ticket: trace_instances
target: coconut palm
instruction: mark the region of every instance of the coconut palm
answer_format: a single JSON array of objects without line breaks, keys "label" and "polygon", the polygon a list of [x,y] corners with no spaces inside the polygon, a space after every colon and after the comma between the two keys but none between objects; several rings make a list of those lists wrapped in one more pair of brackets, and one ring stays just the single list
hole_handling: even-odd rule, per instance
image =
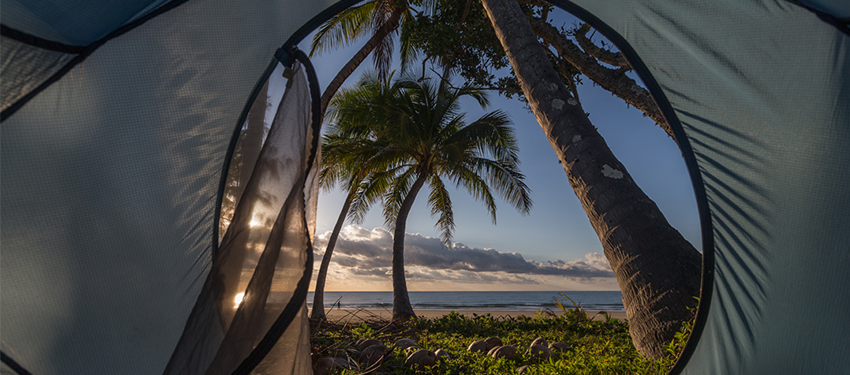
[{"label": "coconut palm", "polygon": [[[360,80],[356,88],[342,91],[331,101],[329,109],[329,130],[323,139],[323,165],[319,179],[322,188],[329,189],[339,184],[347,193],[343,206],[328,241],[317,276],[311,319],[325,319],[324,302],[324,290],[328,269],[335,245],[346,218],[350,216],[356,222],[362,221],[372,203],[381,197],[385,190],[380,190],[387,185],[372,184],[369,188],[361,184],[369,174],[386,168],[379,158],[390,146],[376,134],[377,127],[371,126],[374,122],[370,108],[392,96],[395,90],[388,84],[381,83],[379,79],[368,76]],[[354,101],[368,104],[357,106],[345,105]],[[391,75],[383,82],[391,82]]]},{"label": "coconut palm", "polygon": [[[452,233],[455,228],[451,199],[446,183],[450,182],[469,191],[474,198],[484,203],[495,224],[496,218],[496,206],[493,190],[523,214],[528,212],[532,203],[523,176],[519,171],[518,147],[507,115],[501,111],[492,111],[467,124],[459,102],[462,97],[474,98],[484,109],[489,103],[484,93],[469,86],[454,89],[444,80],[437,85],[431,84],[429,79],[417,81],[409,78],[390,83],[384,82],[384,94],[380,102],[368,101],[369,96],[352,96],[350,101],[339,102],[337,110],[361,113],[374,128],[373,133],[385,142],[376,144],[372,149],[381,150],[381,154],[374,158],[373,163],[382,166],[367,176],[361,186],[364,191],[388,191],[383,196],[385,224],[394,232],[392,268],[393,292],[393,320],[407,319],[415,315],[409,300],[404,273],[404,245],[406,221],[418,193],[426,186],[429,190],[428,203],[432,216],[438,216],[436,225],[441,231],[441,237],[446,246],[451,246]],[[375,77],[365,80],[369,87],[376,87]]]},{"label": "coconut palm", "polygon": [[417,54],[415,46],[410,43],[408,21],[414,17],[414,6],[434,6],[435,2],[426,0],[370,0],[344,10],[323,24],[313,38],[310,55],[333,50],[350,44],[359,38],[371,34],[370,38],[340,70],[326,88],[321,100],[323,114],[333,97],[345,81],[371,53],[380,78],[385,79],[389,71],[394,45],[394,37],[400,30],[400,49],[402,68],[404,69]]}]

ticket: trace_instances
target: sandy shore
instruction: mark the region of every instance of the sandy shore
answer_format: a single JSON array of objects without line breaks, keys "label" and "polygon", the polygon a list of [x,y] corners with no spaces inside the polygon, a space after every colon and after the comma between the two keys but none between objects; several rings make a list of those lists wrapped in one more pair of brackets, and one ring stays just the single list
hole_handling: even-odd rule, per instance
[{"label": "sandy shore", "polygon": [[[389,320],[392,314],[390,310],[376,309],[333,309],[326,311],[329,321],[350,321],[354,322],[375,319],[382,319]],[[457,312],[465,316],[482,315],[489,313],[496,317],[505,316],[510,316],[514,317],[523,316],[534,316],[536,312],[524,310],[457,310]],[[454,310],[446,309],[416,309],[415,311],[418,317],[432,318],[441,317],[448,314]],[[608,312],[611,317],[624,320],[626,319],[626,313],[622,311]],[[605,319],[603,313],[595,316],[596,320]],[[599,311],[588,311],[588,316],[593,316]]]}]

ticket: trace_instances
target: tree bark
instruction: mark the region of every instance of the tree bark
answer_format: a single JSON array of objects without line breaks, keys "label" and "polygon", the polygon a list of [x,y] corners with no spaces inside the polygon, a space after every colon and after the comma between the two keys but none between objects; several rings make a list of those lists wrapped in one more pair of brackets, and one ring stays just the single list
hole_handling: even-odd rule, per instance
[{"label": "tree bark", "polygon": [[574,66],[582,73],[604,89],[612,93],[626,102],[643,112],[652,119],[673,139],[673,132],[654,100],[646,89],[642,88],[632,79],[625,75],[626,69],[611,69],[601,65],[593,56],[584,52],[557,29],[540,18],[532,17],[529,21],[534,33],[546,42],[554,47],[560,57]]},{"label": "tree bark", "polygon": [[425,171],[420,173],[404,200],[399,210],[396,220],[393,241],[392,275],[393,289],[393,321],[406,320],[416,316],[411,305],[409,298],[404,271],[404,242],[406,226],[406,220],[413,205],[416,196],[423,186],[428,174]]},{"label": "tree bark", "polygon": [[601,48],[595,45],[586,35],[590,30],[590,25],[585,24],[573,35],[581,48],[588,54],[605,63],[613,66],[632,68],[631,66],[622,53],[618,52],[612,52]]},{"label": "tree bark", "polygon": [[324,289],[329,265],[339,234],[344,223],[351,205],[355,193],[350,192],[347,196],[337,221],[329,239],[322,260],[318,274],[314,293],[313,306],[310,319],[326,319],[323,300],[324,294]]},{"label": "tree bark", "polygon": [[402,14],[401,9],[396,9],[390,16],[386,23],[379,28],[361,48],[343,67],[332,80],[326,88],[321,99],[321,113],[324,114],[330,101],[346,80],[379,44],[393,31],[398,27]]},{"label": "tree bark", "polygon": [[533,112],[561,162],[569,180],[603,246],[604,252],[613,269],[622,292],[632,339],[636,348],[649,358],[661,358],[665,354],[663,346],[669,343],[689,315],[688,307],[693,305],[693,296],[699,295],[701,256],[666,220],[653,201],[642,192],[593,126],[578,102],[569,92],[555,72],[528,21],[515,0],[483,0],[486,12],[509,59]]}]

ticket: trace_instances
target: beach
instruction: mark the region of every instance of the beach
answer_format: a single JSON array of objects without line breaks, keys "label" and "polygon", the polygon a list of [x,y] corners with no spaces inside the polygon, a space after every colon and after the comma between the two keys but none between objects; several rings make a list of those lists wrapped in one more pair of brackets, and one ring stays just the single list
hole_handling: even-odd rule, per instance
[{"label": "beach", "polygon": [[[388,320],[391,318],[392,314],[391,310],[384,309],[338,308],[325,310],[329,321],[336,322],[360,322],[373,319]],[[483,315],[489,313],[495,317],[509,316],[513,317],[526,316],[531,317],[535,316],[536,311],[526,310],[500,310],[468,309],[415,309],[415,313],[420,317],[432,319],[444,316],[454,311],[466,316]],[[613,311],[608,313],[610,317],[625,320],[627,314],[623,311]],[[595,320],[605,320],[604,314],[597,314],[598,311],[587,310],[588,317],[594,317]]]}]

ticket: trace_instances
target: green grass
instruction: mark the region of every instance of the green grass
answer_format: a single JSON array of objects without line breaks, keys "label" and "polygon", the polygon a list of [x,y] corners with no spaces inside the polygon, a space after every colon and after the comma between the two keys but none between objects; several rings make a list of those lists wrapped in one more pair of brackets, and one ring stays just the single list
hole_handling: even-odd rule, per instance
[{"label": "green grass", "polygon": [[[441,348],[451,354],[450,359],[422,369],[409,368],[403,365],[407,353],[397,348],[385,359],[382,366],[369,373],[386,374],[515,374],[518,367],[528,365],[527,374],[666,374],[683,346],[689,332],[690,324],[685,323],[682,334],[668,346],[669,357],[656,361],[646,359],[636,351],[629,336],[627,322],[615,319],[590,320],[580,308],[564,309],[562,314],[538,312],[535,317],[495,317],[489,314],[466,317],[455,312],[437,319],[416,319],[400,326],[376,321],[353,326],[337,325],[313,327],[313,356],[357,357],[352,348],[357,340],[363,338],[376,338],[392,349],[392,344],[397,338],[406,337],[416,340],[419,347],[433,351]],[[495,359],[483,353],[471,353],[466,350],[470,343],[491,336],[500,337],[505,345],[513,345],[520,350],[513,358]],[[549,343],[560,341],[571,345],[571,349],[564,353],[556,353],[547,361],[527,354],[530,343],[537,337],[544,337]],[[369,371],[363,363],[359,369],[337,370],[337,374],[359,374]]]}]

